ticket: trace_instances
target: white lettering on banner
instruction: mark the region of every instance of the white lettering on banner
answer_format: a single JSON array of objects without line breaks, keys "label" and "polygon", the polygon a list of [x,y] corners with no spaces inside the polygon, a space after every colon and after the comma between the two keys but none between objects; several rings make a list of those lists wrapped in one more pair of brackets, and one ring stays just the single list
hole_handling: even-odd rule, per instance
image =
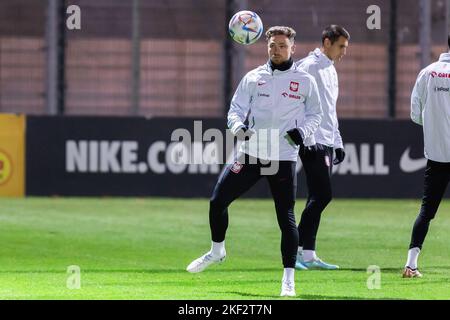
[{"label": "white lettering on banner", "polygon": [[[201,173],[205,174],[209,172],[212,173],[217,173],[220,171],[218,153],[218,147],[216,143],[210,143],[206,144],[204,148],[202,142],[194,142],[193,150],[199,149],[196,153],[195,150],[193,155],[194,159],[191,158],[191,162],[188,168],[188,173],[192,174]],[[199,157],[202,159],[197,159]]]},{"label": "white lettering on banner", "polygon": [[97,172],[98,170],[98,142],[96,141],[90,141],[89,144],[89,171],[92,172]]},{"label": "white lettering on banner", "polygon": [[[221,157],[223,150],[219,147],[220,143],[216,138],[213,142],[203,143],[198,141],[188,144],[189,140],[184,138],[180,141],[168,144],[164,141],[155,141],[149,146],[146,159],[142,163],[138,161],[139,142],[135,141],[92,141],[81,140],[77,141],[71,140],[66,141],[66,172],[73,173],[111,173],[144,174],[149,171],[156,174],[180,174],[184,173],[191,174],[216,174],[220,172]],[[389,166],[385,164],[384,145],[364,143],[358,144],[348,143],[345,145],[346,157],[341,164],[333,166],[333,173],[339,175],[388,175],[390,171]],[[299,159],[297,166],[297,172],[301,170],[302,165]],[[184,133],[179,131],[179,138]]]},{"label": "white lettering on banner", "polygon": [[303,167],[303,165],[301,161],[300,157],[297,157],[296,171],[297,175],[301,170]]},{"label": "white lettering on banner", "polygon": [[87,145],[87,141],[78,141],[78,142],[70,140],[66,142],[66,172],[87,172],[87,162],[88,158]]},{"label": "white lettering on banner", "polygon": [[[171,135],[171,141],[182,143],[186,146],[187,151],[191,151],[188,158],[184,158],[183,164],[203,164],[202,157],[202,149],[203,145],[201,141],[202,141],[202,121],[194,121],[194,137],[192,141],[191,137],[191,133],[187,129],[181,128],[174,130]],[[211,136],[211,132],[209,132],[207,136]],[[187,150],[187,146],[190,146],[189,150]],[[169,159],[174,162],[173,158]]]},{"label": "white lettering on banner", "polygon": [[171,173],[176,174],[180,174],[185,171],[188,163],[189,156],[188,149],[183,143],[179,142],[175,142],[168,145],[166,152],[166,163],[167,167]]},{"label": "white lettering on banner", "polygon": [[368,144],[361,144],[360,149],[360,160],[361,168],[360,166],[361,172],[359,173],[366,175],[373,175],[375,172],[375,168],[374,166],[370,164],[370,145]]},{"label": "white lettering on banner", "polygon": [[[217,147],[224,145],[222,132],[218,129],[211,128],[211,129],[206,130],[203,136],[203,140],[204,140],[206,144],[203,153],[203,157],[204,163],[209,164],[220,164],[221,159],[223,159],[223,152],[222,148]],[[213,143],[207,143],[209,142],[215,142]]]},{"label": "white lettering on banner", "polygon": [[195,142],[188,146],[184,142],[173,142],[168,145],[165,141],[156,141],[149,146],[147,153],[147,159],[138,163],[138,155],[139,145],[137,141],[98,141],[94,140],[90,141],[82,140],[78,141],[70,140],[66,140],[66,156],[65,158],[66,172],[73,173],[109,173],[144,174],[148,171],[158,174],[164,174],[168,172],[174,174],[180,174],[185,172],[189,174],[216,174],[220,172],[220,156],[221,152],[216,141],[204,144],[200,142]]},{"label": "white lettering on banner", "polygon": [[135,141],[128,141],[122,143],[121,154],[122,152],[122,172],[127,173],[136,173],[138,168],[136,163],[137,159],[137,155],[138,143]]},{"label": "white lettering on banner", "polygon": [[[99,172],[106,173],[110,172],[119,173],[134,173],[138,171],[138,167],[136,163],[138,144],[134,141],[114,141],[110,142],[106,141],[78,141],[68,140],[66,143],[66,172],[88,172],[95,173]],[[146,166],[144,162],[145,168],[140,165],[140,171],[146,171]],[[119,163],[119,149],[121,150],[120,155],[121,160]]]},{"label": "white lettering on banner", "polygon": [[118,152],[121,144],[119,141],[111,141],[113,142],[105,141],[100,141],[100,172],[106,173],[109,172],[119,173],[121,170],[117,157]]},{"label": "white lettering on banner", "polygon": [[[338,165],[333,166],[333,173],[341,175],[351,174],[352,175],[389,175],[389,167],[384,162],[384,144],[374,144],[371,149],[371,145],[367,143],[362,143],[359,147],[359,154],[355,144],[349,143],[345,145],[346,156],[343,162]],[[373,155],[371,152],[373,147]]]},{"label": "white lettering on banner", "polygon": [[346,155],[343,161],[338,166],[334,166],[332,171],[338,174],[344,175],[349,173],[353,175],[356,175],[360,173],[359,165],[358,156],[356,149],[356,146],[353,144],[347,144],[346,143],[345,148]]},{"label": "white lettering on banner", "polygon": [[384,162],[384,145],[382,144],[375,144],[375,173],[378,175],[388,175],[389,173],[389,166],[385,165]]},{"label": "white lettering on banner", "polygon": [[162,174],[166,172],[166,168],[164,164],[159,162],[158,159],[158,154],[165,151],[166,147],[166,142],[162,141],[157,141],[152,144],[148,150],[147,156],[147,160],[149,165],[150,170],[158,174]]}]

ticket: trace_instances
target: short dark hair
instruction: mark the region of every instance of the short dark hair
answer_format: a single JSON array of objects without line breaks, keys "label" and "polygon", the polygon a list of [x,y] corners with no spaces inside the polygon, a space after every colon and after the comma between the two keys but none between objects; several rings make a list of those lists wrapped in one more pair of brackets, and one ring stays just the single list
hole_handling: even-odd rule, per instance
[{"label": "short dark hair", "polygon": [[273,36],[280,35],[284,35],[289,38],[290,41],[293,42],[295,40],[296,32],[293,28],[285,26],[273,26],[268,29],[265,34],[266,36],[266,40],[268,40]]},{"label": "short dark hair", "polygon": [[331,44],[333,44],[338,40],[340,36],[342,36],[348,40],[350,40],[350,35],[348,31],[344,28],[342,26],[336,25],[330,25],[323,30],[322,35],[322,44],[324,44],[325,39],[328,38],[331,42]]}]

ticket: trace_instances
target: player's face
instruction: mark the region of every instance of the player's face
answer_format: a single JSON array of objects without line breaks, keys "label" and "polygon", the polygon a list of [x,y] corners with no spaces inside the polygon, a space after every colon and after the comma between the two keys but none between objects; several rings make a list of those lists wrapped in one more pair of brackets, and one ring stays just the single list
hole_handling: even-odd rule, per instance
[{"label": "player's face", "polygon": [[335,61],[339,61],[346,55],[346,51],[348,46],[348,41],[345,37],[341,36],[340,36],[337,41],[335,41],[332,45],[330,40],[329,39],[325,39],[324,43],[325,53],[331,60]]},{"label": "player's face", "polygon": [[279,64],[284,62],[290,59],[291,55],[295,52],[295,44],[289,40],[288,36],[282,35],[275,35],[270,38],[268,42],[268,51],[269,59],[275,64]]}]

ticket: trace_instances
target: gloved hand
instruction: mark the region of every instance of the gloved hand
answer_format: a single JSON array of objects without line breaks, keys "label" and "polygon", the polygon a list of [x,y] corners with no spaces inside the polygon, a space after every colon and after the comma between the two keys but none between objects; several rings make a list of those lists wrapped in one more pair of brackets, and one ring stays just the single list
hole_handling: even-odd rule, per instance
[{"label": "gloved hand", "polygon": [[236,136],[238,140],[249,140],[250,138],[254,133],[254,131],[248,127],[249,126],[244,125],[236,132],[235,136]]},{"label": "gloved hand", "polygon": [[302,136],[299,129],[298,128],[295,128],[288,130],[286,135],[285,136],[285,137],[290,144],[293,145],[300,146],[301,149],[304,148],[304,145]]},{"label": "gloved hand", "polygon": [[334,165],[336,165],[340,163],[344,160],[345,156],[345,152],[343,148],[339,148],[335,150],[335,152],[336,156],[333,162]]}]

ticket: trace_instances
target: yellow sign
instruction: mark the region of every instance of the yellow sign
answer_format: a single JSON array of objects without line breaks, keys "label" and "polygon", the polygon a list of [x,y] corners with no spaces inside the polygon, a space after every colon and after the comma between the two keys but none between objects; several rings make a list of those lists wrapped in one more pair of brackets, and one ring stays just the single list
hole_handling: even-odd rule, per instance
[{"label": "yellow sign", "polygon": [[11,175],[12,171],[11,162],[9,157],[6,153],[1,150],[0,151],[0,185],[1,185],[7,182]]},{"label": "yellow sign", "polygon": [[24,196],[25,190],[25,169],[24,165],[25,161],[24,157],[25,141],[25,115],[20,115],[0,114],[0,196]]}]

